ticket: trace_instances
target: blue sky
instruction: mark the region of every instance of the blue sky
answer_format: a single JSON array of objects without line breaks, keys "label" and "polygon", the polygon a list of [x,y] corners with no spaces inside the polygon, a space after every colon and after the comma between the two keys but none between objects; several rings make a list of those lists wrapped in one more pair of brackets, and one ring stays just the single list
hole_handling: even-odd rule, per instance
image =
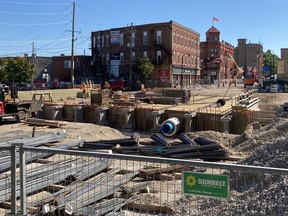
[{"label": "blue sky", "polygon": [[[148,0],[144,1],[130,0],[125,0],[121,1],[117,0],[102,1],[96,0],[76,0],[75,35],[76,39],[75,44],[75,55],[90,55],[91,32],[130,25],[138,25],[151,23],[166,22],[172,20],[196,31],[201,34],[201,41],[205,41],[205,33],[212,25],[212,16],[217,17],[220,22],[214,22],[214,26],[221,32],[220,39],[237,47],[237,39],[241,38],[245,38],[252,43],[262,43],[264,51],[271,50],[280,57],[280,48],[288,48],[287,26],[288,20],[286,13],[288,6],[288,0],[278,0],[274,1],[268,0],[243,0],[239,1],[227,0],[176,0],[160,0],[156,1]],[[72,0],[0,0],[0,57],[22,55],[26,53],[31,56],[33,45],[37,56],[50,56],[63,54],[71,55]]]}]

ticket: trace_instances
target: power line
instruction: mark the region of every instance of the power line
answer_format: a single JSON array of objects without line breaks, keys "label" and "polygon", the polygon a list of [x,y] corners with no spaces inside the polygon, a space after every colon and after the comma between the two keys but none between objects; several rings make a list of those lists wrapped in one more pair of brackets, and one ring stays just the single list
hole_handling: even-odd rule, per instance
[{"label": "power line", "polygon": [[[30,47],[31,42],[33,42],[37,44],[37,46],[45,46],[45,44],[56,44],[52,47],[52,49],[57,47],[58,50],[59,46],[59,45],[63,44],[63,42],[67,41],[71,38],[59,38],[63,33],[62,31],[61,35],[56,39],[49,39],[41,40],[40,38],[46,37],[47,39],[47,36],[51,37],[51,33],[56,32],[61,29],[64,29],[65,25],[66,26],[72,21],[68,21],[64,22],[62,21],[67,18],[71,13],[71,11],[64,13],[69,7],[66,7],[63,9],[59,11],[61,12],[57,13],[50,13],[54,15],[53,16],[48,18],[40,24],[27,24],[26,22],[25,26],[34,25],[33,27],[26,30],[16,35],[11,37],[7,36],[4,40],[6,39],[6,43],[1,45],[1,48],[6,46],[6,47],[10,45],[9,49],[4,51],[6,51],[11,50],[11,46],[17,46],[17,48],[25,51],[28,43]],[[31,37],[25,41],[23,41],[24,35],[34,36],[32,37]],[[56,24],[61,24],[57,28],[53,27],[52,28],[47,28],[47,26],[56,26]],[[14,54],[19,54],[26,53],[26,50],[25,52],[21,51],[18,52]],[[20,38],[22,39],[18,42],[18,40],[14,41],[10,39],[16,39]],[[11,26],[19,25],[21,24],[17,24],[13,23],[15,24],[11,24]],[[4,49],[1,49],[1,53],[3,53]],[[34,34],[36,33],[42,33],[40,34]],[[7,43],[7,39],[9,43],[8,45]],[[15,53],[15,48],[13,48],[13,49]],[[44,31],[41,30],[43,29]]]},{"label": "power line", "polygon": [[58,4],[54,3],[36,3],[26,2],[22,2],[8,1],[2,0],[1,3],[11,4],[26,5],[42,6],[61,6],[71,4],[69,3],[60,3],[62,4],[56,3]]},{"label": "power line", "polygon": [[4,25],[17,26],[17,25],[20,26],[42,26],[55,25],[62,24],[66,24],[69,22],[57,22],[59,23],[53,22],[55,23],[40,23],[42,24],[38,23],[33,23],[35,24],[31,23],[30,24],[26,23],[21,23],[23,24],[19,23],[17,24],[15,23],[0,23],[0,25]]},{"label": "power line", "polygon": [[[9,36],[11,37],[3,38],[5,39],[9,39],[13,38],[14,39],[21,38],[25,35],[27,34],[31,34],[35,32],[40,30],[41,29],[46,27],[44,26],[42,26],[37,29],[33,28],[35,27],[31,28],[30,28],[18,34],[13,37]],[[48,22],[57,17],[59,15],[55,15],[44,21],[45,22],[43,23]],[[67,17],[69,15],[65,15],[67,16],[61,17],[60,18],[55,21],[57,21],[61,20]],[[61,13],[67,9],[69,8],[67,7],[65,8],[58,13]],[[71,12],[70,13],[71,15]]]},{"label": "power line", "polygon": [[[54,42],[55,40],[56,39],[52,39],[48,40],[29,40],[13,42],[10,43],[9,41],[1,41],[0,39],[0,44],[3,43],[5,45],[4,43],[7,43],[9,45],[19,46],[19,44],[24,44],[26,43],[29,44],[27,43],[31,44],[33,42],[39,42],[44,43],[42,42],[47,43]],[[71,39],[70,37],[68,38],[63,38],[57,40],[60,42],[66,41]]]},{"label": "power line", "polygon": [[[71,8],[71,3],[67,4],[47,4],[37,3],[34,5],[61,6],[65,5],[68,6],[60,10],[59,13],[55,13],[55,8],[50,14],[48,10],[44,13],[33,13],[25,12],[25,6],[21,11],[21,13],[8,11],[0,11],[0,14],[11,14],[11,19],[14,14],[19,14],[24,16],[33,15],[37,15],[42,16],[46,15],[51,16],[42,22],[41,21],[41,17],[36,21],[40,21],[40,24],[35,24],[27,22],[22,24],[16,23],[8,23],[2,22],[2,25],[13,26],[31,26],[31,27],[13,36],[9,36],[6,34],[6,38],[2,38],[0,41],[0,56],[4,56],[3,53],[9,54],[9,56],[17,55],[21,55],[31,52],[31,43],[35,43],[35,50],[37,53],[37,55],[42,54],[51,55],[49,54],[59,52],[70,56],[69,51],[71,51],[71,46],[68,41],[71,40],[71,36],[67,33],[66,29],[68,24],[71,23],[71,18],[67,21],[72,13]],[[82,33],[76,35],[74,39],[75,41],[75,53],[83,53],[83,44],[90,40],[91,35],[83,37]],[[8,3],[15,4],[19,3],[21,5],[22,3],[14,1],[0,1],[0,5],[2,3]],[[53,39],[51,39],[51,35],[55,35],[62,29],[58,36],[53,36]],[[51,28],[47,27],[47,26],[51,25]],[[29,3],[25,3],[25,4],[29,5]],[[88,43],[87,45],[87,51],[88,49]],[[59,23],[59,26],[56,25]]]},{"label": "power line", "polygon": [[[28,12],[30,13],[26,12],[28,13],[24,12],[12,12],[4,11],[0,11],[1,14],[7,14],[22,15],[38,15],[36,16],[42,15],[40,16],[44,15],[42,16],[53,15],[57,15],[61,13],[59,13],[42,13],[44,12],[38,13],[34,13]],[[69,14],[67,13],[62,13],[62,14],[66,15],[64,14]]]}]

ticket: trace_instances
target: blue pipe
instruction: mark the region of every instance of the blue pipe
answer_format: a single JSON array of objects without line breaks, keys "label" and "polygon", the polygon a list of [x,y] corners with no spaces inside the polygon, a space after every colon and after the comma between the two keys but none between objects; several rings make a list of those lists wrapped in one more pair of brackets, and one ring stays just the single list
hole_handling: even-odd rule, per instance
[{"label": "blue pipe", "polygon": [[174,125],[170,122],[167,122],[161,126],[161,129],[162,133],[166,134],[170,134],[173,133],[173,132],[175,129]]}]

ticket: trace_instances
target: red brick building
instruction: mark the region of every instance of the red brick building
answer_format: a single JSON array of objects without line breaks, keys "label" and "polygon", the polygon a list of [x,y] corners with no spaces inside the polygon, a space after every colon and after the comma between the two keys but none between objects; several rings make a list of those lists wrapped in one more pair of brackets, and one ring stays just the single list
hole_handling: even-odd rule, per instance
[{"label": "red brick building", "polygon": [[125,79],[130,80],[131,84],[135,83],[139,76],[136,71],[133,71],[133,66],[136,62],[137,58],[148,57],[154,65],[154,70],[149,79],[156,82],[165,83],[175,86],[181,85],[186,86],[191,85],[193,80],[197,79],[197,73],[200,63],[199,59],[200,51],[200,34],[192,30],[173,21],[158,23],[134,26],[133,25],[125,27],[92,32],[92,56],[94,64],[94,70],[98,80],[101,82],[111,79]]},{"label": "red brick building", "polygon": [[[51,81],[56,81],[64,84],[70,86],[71,84],[71,56],[68,56],[62,55],[60,56],[53,56],[52,59],[52,72]],[[84,81],[89,80],[95,82],[95,77],[93,73],[92,74],[91,63],[91,56],[75,56],[74,59],[74,63],[75,67],[74,72],[74,84],[80,84]]]},{"label": "red brick building", "polygon": [[206,41],[200,43],[201,51],[201,79],[204,79],[211,83],[219,84],[220,83],[231,80],[234,73],[236,72],[234,56],[234,46],[224,41],[220,41],[220,31],[213,26],[206,32]]}]

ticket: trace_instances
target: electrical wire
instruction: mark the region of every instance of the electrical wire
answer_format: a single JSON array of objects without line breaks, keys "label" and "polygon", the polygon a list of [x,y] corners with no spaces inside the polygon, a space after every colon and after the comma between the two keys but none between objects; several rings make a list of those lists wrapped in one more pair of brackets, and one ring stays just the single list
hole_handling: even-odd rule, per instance
[{"label": "electrical wire", "polygon": [[[34,33],[34,32],[38,31],[43,28],[46,28],[42,26],[40,27],[42,28],[38,28],[38,29],[34,27],[35,28],[30,28],[16,35],[14,36],[16,37],[10,36],[6,38],[2,38],[5,40],[6,39],[14,39],[21,38],[25,35]],[[53,21],[51,20],[55,18],[59,15],[54,15],[56,16],[53,16],[43,22],[43,23],[51,21]],[[68,16],[67,14],[66,16],[58,18],[58,19],[54,21],[57,21],[62,20]],[[67,7],[65,8],[58,13],[61,13],[69,8]],[[72,13],[71,11],[70,14]]]},{"label": "electrical wire", "polygon": [[[53,15],[59,15],[59,13],[42,13],[44,12],[40,13],[32,13],[18,12],[14,12],[0,11],[0,14],[6,14],[21,15],[32,15],[43,16],[41,15],[45,16],[50,15],[48,16]],[[68,13],[60,13],[65,15]]]},{"label": "electrical wire", "polygon": [[[53,16],[48,18],[40,24],[31,24],[33,23],[28,24],[28,23],[23,24],[1,23],[3,24],[15,26],[16,25],[22,25],[29,26],[36,25],[31,28],[27,29],[24,31],[14,36],[15,37],[7,36],[7,38],[3,38],[0,43],[6,39],[6,43],[3,45],[1,45],[1,52],[3,53],[4,49],[2,48],[8,47],[9,50],[11,50],[11,46],[13,46],[13,42],[17,49],[27,50],[26,49],[28,48],[23,48],[29,44],[31,46],[32,41],[33,42],[40,43],[40,46],[45,46],[45,44],[53,44],[52,50],[56,46],[58,50],[59,49],[59,45],[63,44],[63,41],[67,41],[71,38],[63,38],[59,37],[56,39],[51,39],[39,40],[39,38],[47,37],[51,37],[52,33],[56,32],[61,29],[64,29],[70,22],[71,24],[71,20],[63,22],[72,12],[71,11],[64,13],[69,7],[66,7],[63,9],[58,13],[53,13]],[[50,27],[51,25],[56,26],[54,25],[59,24],[61,25],[56,28],[52,27],[52,30],[51,28],[47,28],[48,24]],[[25,35],[33,36],[23,42],[23,39]],[[16,53],[16,54],[23,53],[23,51],[21,51]],[[21,38],[21,41],[17,41],[16,39],[18,39]],[[68,5],[68,4],[59,4],[62,5]],[[7,41],[8,39],[9,43],[7,45]],[[14,39],[16,41],[14,41],[10,39]],[[42,34],[37,34],[37,33],[41,33]],[[71,6],[71,4],[69,4],[69,6]],[[43,13],[46,14],[48,13]],[[46,30],[48,29],[49,31]],[[19,46],[22,45],[21,47]],[[15,53],[15,48],[14,51]]]},{"label": "electrical wire", "polygon": [[60,3],[62,4],[56,3],[58,4],[54,3],[37,3],[25,2],[21,2],[11,1],[1,0],[1,3],[11,4],[26,5],[42,6],[61,6],[71,4],[69,3]]},{"label": "electrical wire", "polygon": [[42,24],[38,23],[29,23],[31,24],[25,23],[17,23],[19,24],[11,23],[1,23],[0,21],[0,25],[4,25],[17,26],[45,26],[56,25],[61,24],[65,24],[68,22],[62,22],[54,23],[56,22],[52,23],[40,23]]},{"label": "electrical wire", "polygon": [[[16,35],[12,36],[6,36],[6,38],[0,38],[0,56],[5,56],[9,53],[9,56],[17,55],[16,56],[31,52],[31,44],[33,44],[34,52],[38,54],[47,54],[59,52],[61,53],[65,52],[66,53],[71,51],[71,45],[65,42],[72,40],[71,36],[68,36],[68,30],[66,30],[68,24],[71,24],[71,20],[67,21],[67,17],[72,14],[71,8],[71,3],[67,4],[54,4],[36,3],[9,1],[0,1],[0,3],[25,5],[48,6],[61,6],[65,5],[66,7],[59,11],[59,13],[48,13],[50,12],[36,13],[22,12],[0,11],[0,14],[8,14],[31,15],[37,15],[41,16],[48,15],[53,15],[39,24],[29,23],[25,23],[21,24],[17,23],[6,23],[4,22],[0,24],[10,26],[33,26],[25,30]],[[91,35],[87,36],[84,36],[80,33],[76,36],[77,40],[75,40],[74,49],[75,54],[81,53],[81,46],[83,50],[83,44],[91,40]],[[52,39],[51,40],[51,36],[55,33],[62,29],[62,32]],[[26,37],[27,41],[22,39]],[[51,28],[47,28],[47,26],[51,26]],[[2,55],[2,53],[6,53],[5,55]]]}]

